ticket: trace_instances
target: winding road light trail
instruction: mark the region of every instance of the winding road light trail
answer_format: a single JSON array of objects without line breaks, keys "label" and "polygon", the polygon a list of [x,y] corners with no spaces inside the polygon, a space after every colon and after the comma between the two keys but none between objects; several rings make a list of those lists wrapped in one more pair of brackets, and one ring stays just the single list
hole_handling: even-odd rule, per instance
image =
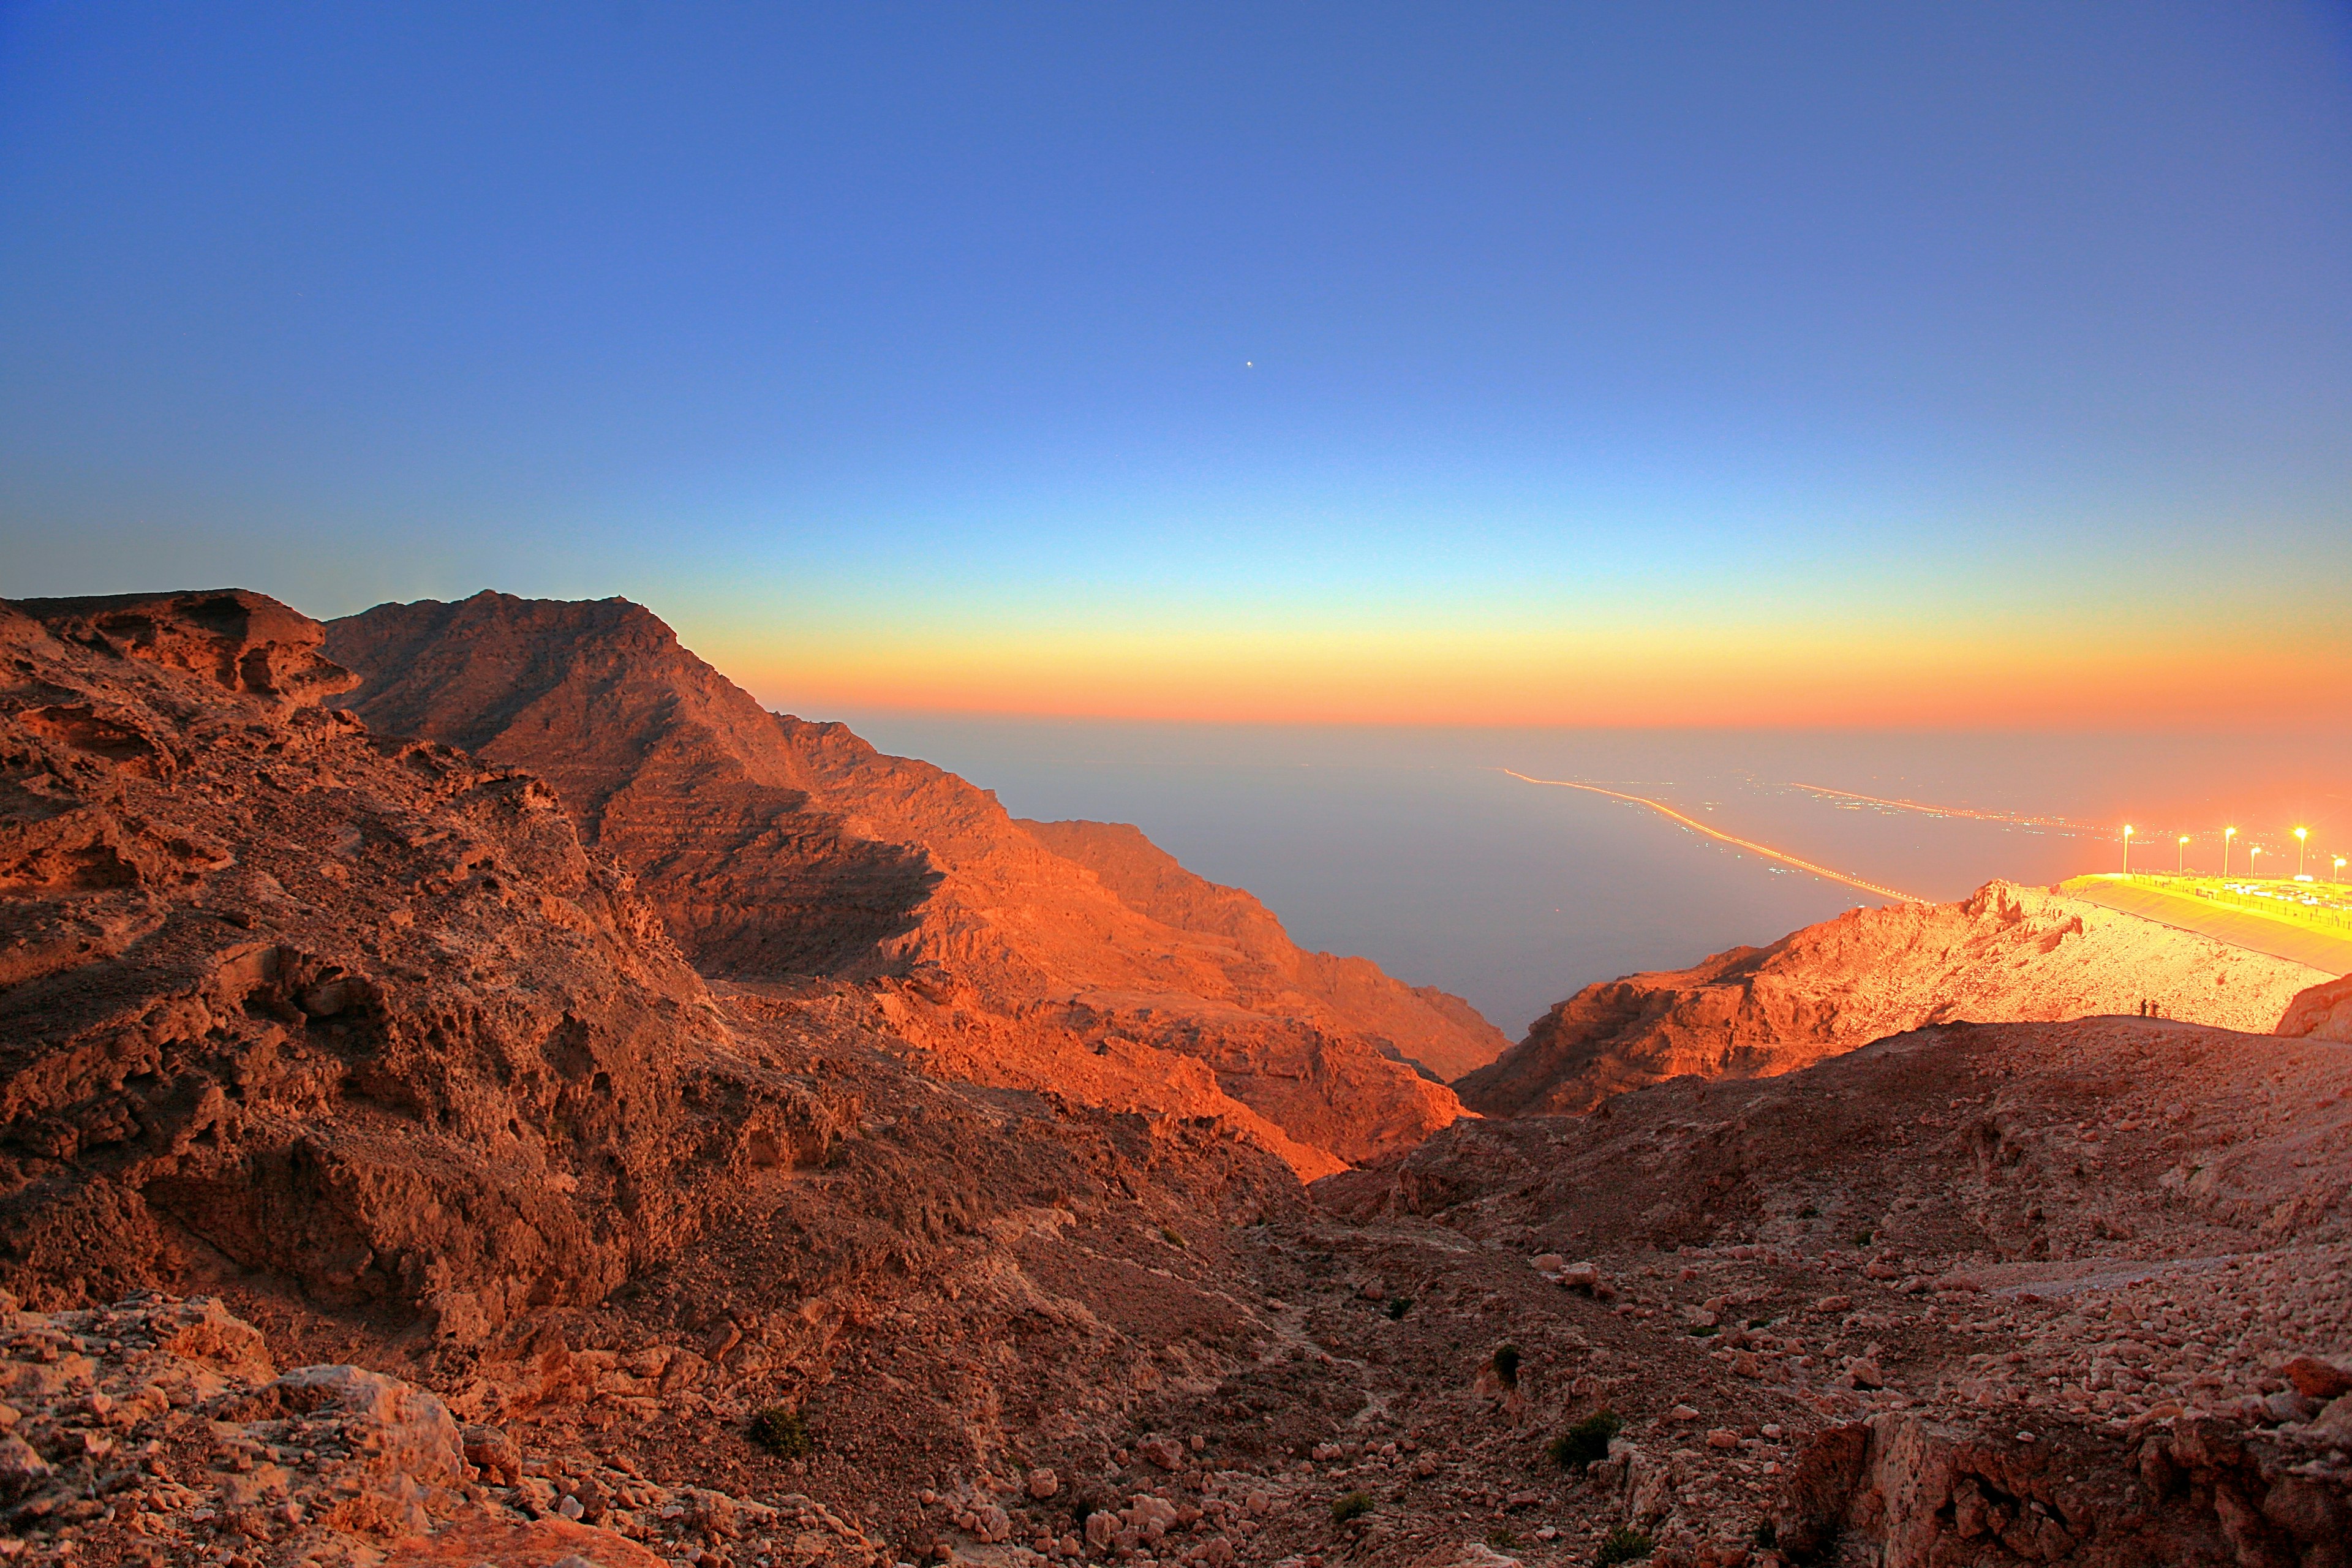
[{"label": "winding road light trail", "polygon": [[1929,900],[1848,875],[1755,842],[1727,834],[1683,814],[1655,800],[1577,782],[1538,778],[1501,767],[1507,775],[1530,784],[1584,791],[1645,806],[1705,836],[1851,887],[1901,902],[1927,904]]}]

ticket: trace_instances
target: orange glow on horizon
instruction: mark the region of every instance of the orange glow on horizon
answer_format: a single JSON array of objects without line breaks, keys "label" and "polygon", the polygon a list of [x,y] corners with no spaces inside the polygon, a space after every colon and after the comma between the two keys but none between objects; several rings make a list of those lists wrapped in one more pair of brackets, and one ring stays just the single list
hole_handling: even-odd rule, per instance
[{"label": "orange glow on horizon", "polygon": [[902,637],[733,627],[688,642],[771,706],[804,714],[882,710],[1176,721],[1627,727],[2248,730],[2352,705],[2352,654],[2336,647],[2183,634],[2166,642],[2109,637],[2064,647],[2032,637],[1979,639],[1928,634],[1858,637],[1792,629],[1565,628],[1528,633],[1411,628],[1379,637],[1323,630],[924,630]]}]

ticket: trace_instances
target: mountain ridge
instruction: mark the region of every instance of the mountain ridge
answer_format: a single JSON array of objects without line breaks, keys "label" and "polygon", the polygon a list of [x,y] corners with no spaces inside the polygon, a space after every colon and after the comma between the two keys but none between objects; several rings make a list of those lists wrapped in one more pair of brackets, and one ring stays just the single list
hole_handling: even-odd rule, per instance
[{"label": "mountain ridge", "polygon": [[[989,994],[999,974],[926,957],[925,923],[969,922],[971,952],[1058,956],[967,900],[991,885],[946,852],[914,868],[958,896],[916,911],[900,961],[853,975],[708,980],[688,963],[661,909],[537,773],[329,707],[351,684],[316,623],[257,594],[217,592],[0,606],[0,1554],[37,1568],[226,1563],[772,1563],[871,1568],[919,1561],[1277,1568],[1331,1552],[1373,1568],[1570,1568],[1646,1542],[1659,1568],[1781,1568],[1845,1543],[1891,1568],[2335,1562],[2352,1510],[2352,1062],[2340,1045],[2147,1017],[1932,1026],[1760,1079],[1653,1083],[1577,1117],[1466,1117],[1349,1170],[1329,1152],[1361,1100],[1417,1083],[1371,1045],[1230,997],[1113,988],[1208,966],[1244,978],[1267,932],[1254,900],[1181,873],[1130,829],[1045,826],[1189,930],[1114,905],[1095,935],[1144,932],[1187,952],[1112,954],[1084,994]],[[820,793],[754,776],[648,706],[555,678],[660,764],[599,798],[617,839],[708,821],[872,870]],[[886,770],[869,823],[940,786],[1006,865],[1059,864],[1075,907],[1103,909],[1102,879],[926,773]],[[2032,952],[2079,966],[2097,931],[2028,921],[2019,898],[1982,912]],[[1889,944],[1846,932],[1812,975],[1866,989]],[[853,740],[829,734],[795,777],[874,777]],[[2343,1016],[2334,982],[2295,1014],[2320,1037]],[[717,784],[697,817],[676,779]]]},{"label": "mountain ridge", "polygon": [[[1233,889],[1194,901],[1263,913],[1246,937],[1158,920],[1013,819],[993,795],[929,764],[880,753],[845,727],[772,713],[683,647],[656,616],[630,601],[529,601],[487,592],[464,601],[388,605],[328,625],[328,651],[363,677],[352,705],[374,727],[438,738],[545,776],[593,844],[627,863],[696,963],[713,976],[759,985],[814,974],[868,982],[889,999],[894,1026],[960,1071],[1032,1088],[1068,1084],[1089,1094],[1120,1059],[1113,1045],[1202,1060],[1222,1095],[1322,1154],[1308,1163],[1361,1160],[1409,1143],[1461,1114],[1452,1093],[1393,1058],[1422,1048],[1450,1061],[1499,1049],[1503,1039],[1463,1003],[1441,1007],[1376,971],[1301,955],[1263,907]],[[1156,1073],[1139,1064],[1106,1102],[1148,1099]]]},{"label": "mountain ridge", "polygon": [[1589,1112],[1612,1094],[1676,1076],[1739,1079],[1776,1076],[1896,1034],[1944,1022],[2036,1022],[2153,1009],[2166,1017],[2270,1034],[2299,992],[2328,978],[2305,967],[2041,889],[1994,880],[1958,903],[1855,909],[1761,946],[1727,949],[1685,970],[1648,972],[1587,985],[1554,1006],[1509,1053],[1454,1081],[1466,1105],[1488,1116]]}]

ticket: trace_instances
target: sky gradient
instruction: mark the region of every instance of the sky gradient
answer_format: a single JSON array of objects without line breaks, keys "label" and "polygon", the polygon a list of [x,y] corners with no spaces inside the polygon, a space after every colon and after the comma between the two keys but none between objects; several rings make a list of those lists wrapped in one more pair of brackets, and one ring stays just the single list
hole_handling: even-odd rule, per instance
[{"label": "sky gradient", "polygon": [[1412,6],[89,5],[0,5],[0,595],[248,584],[320,615],[478,590],[639,599],[762,699],[800,711],[956,710],[1279,721],[2200,728],[2340,723],[2352,697],[2352,36],[2340,5]]}]

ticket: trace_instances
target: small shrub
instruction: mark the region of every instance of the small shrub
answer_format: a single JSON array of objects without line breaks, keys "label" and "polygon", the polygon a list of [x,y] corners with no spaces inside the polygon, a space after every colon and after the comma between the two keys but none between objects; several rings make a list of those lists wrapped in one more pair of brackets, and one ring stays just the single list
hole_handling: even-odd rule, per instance
[{"label": "small shrub", "polygon": [[1188,1245],[1184,1237],[1171,1227],[1162,1226],[1159,1232],[1160,1238],[1171,1246],[1180,1249],[1186,1249]]},{"label": "small shrub", "polygon": [[784,1458],[806,1458],[815,1451],[814,1439],[800,1412],[780,1405],[762,1408],[751,1419],[748,1435],[754,1443],[770,1452]]},{"label": "small shrub", "polygon": [[1622,1423],[1613,1411],[1602,1410],[1579,1422],[1551,1440],[1545,1450],[1553,1462],[1562,1468],[1578,1472],[1608,1457],[1609,1442],[1622,1431]]},{"label": "small shrub", "polygon": [[1654,1541],[1647,1533],[1621,1525],[1601,1542],[1595,1558],[1596,1568],[1613,1568],[1617,1565],[1647,1558],[1654,1549]]},{"label": "small shrub", "polygon": [[1865,1230],[1856,1234],[1853,1239],[1853,1246],[1857,1247],[1866,1247],[1872,1245],[1874,1234],[1871,1231]]},{"label": "small shrub", "polygon": [[1331,1517],[1336,1524],[1345,1525],[1370,1514],[1374,1509],[1373,1500],[1368,1493],[1360,1490],[1350,1492],[1334,1500],[1330,1508]]},{"label": "small shrub", "polygon": [[1385,1308],[1388,1317],[1392,1321],[1400,1321],[1405,1317],[1414,1303],[1414,1299],[1409,1296],[1397,1296],[1390,1299]]},{"label": "small shrub", "polygon": [[1522,1362],[1522,1354],[1515,1345],[1505,1343],[1495,1352],[1490,1363],[1498,1379],[1507,1386],[1516,1388],[1518,1371]]},{"label": "small shrub", "polygon": [[1706,1324],[1693,1324],[1687,1328],[1686,1332],[1693,1337],[1713,1337],[1720,1331],[1717,1326]]}]

